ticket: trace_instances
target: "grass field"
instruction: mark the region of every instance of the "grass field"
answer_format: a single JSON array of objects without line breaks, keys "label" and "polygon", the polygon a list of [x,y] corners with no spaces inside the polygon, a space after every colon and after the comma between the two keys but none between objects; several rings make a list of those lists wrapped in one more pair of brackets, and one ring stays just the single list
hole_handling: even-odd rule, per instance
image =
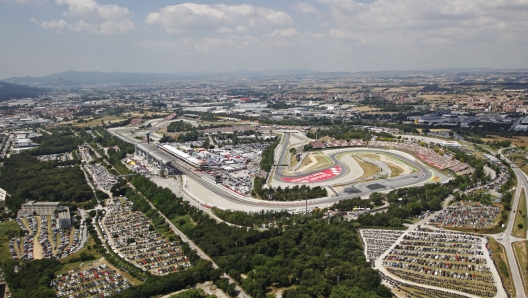
[{"label": "grass field", "polygon": [[290,165],[291,167],[292,168],[296,166],[298,162],[296,156],[296,154],[292,154],[291,157]]},{"label": "grass field", "polygon": [[376,108],[372,108],[368,106],[362,106],[358,107],[354,107],[350,109],[353,110],[361,112],[372,112],[379,111],[382,109]]},{"label": "grass field", "polygon": [[521,242],[517,242],[513,243],[513,249],[517,259],[518,265],[522,275],[523,287],[524,285],[525,292],[528,292],[528,241],[519,241]]},{"label": "grass field", "polygon": [[517,163],[517,165],[524,173],[528,174],[528,161],[525,154],[511,154],[507,156],[512,162]]},{"label": "grass field", "polygon": [[342,93],[351,92],[355,92],[359,89],[356,87],[352,87],[354,88],[331,88],[326,90],[326,92],[331,93]]},{"label": "grass field", "polygon": [[510,140],[512,143],[512,145],[519,146],[527,146],[528,148],[528,136],[515,136],[511,138],[495,135],[489,135],[488,138],[482,138],[483,141],[497,141]]},{"label": "grass field", "polygon": [[364,162],[361,160],[357,158],[356,159],[356,160],[363,170],[364,172],[364,174],[356,180],[360,180],[372,177],[380,172],[380,169],[375,165]]},{"label": "grass field", "polygon": [[[516,216],[513,231],[513,236],[520,238],[526,238],[526,233],[528,226],[526,215],[527,211],[526,206],[526,198],[524,190],[524,188],[521,193],[520,201],[516,212]],[[518,228],[519,225],[522,225],[522,228]]]},{"label": "grass field", "polygon": [[390,168],[391,172],[390,178],[391,177],[396,177],[402,174],[404,171],[401,167],[397,166],[395,165],[397,164],[390,163],[386,163],[386,165]]},{"label": "grass field", "polygon": [[488,237],[489,243],[489,247],[492,253],[492,258],[494,262],[497,267],[497,270],[500,276],[503,281],[505,286],[505,290],[514,297],[515,291],[511,277],[510,269],[508,265],[508,262],[504,247],[500,244],[492,237]]},{"label": "grass field", "polygon": [[7,260],[11,258],[11,254],[9,248],[10,236],[18,237],[20,229],[18,225],[15,221],[8,221],[0,223],[0,264]]},{"label": "grass field", "polygon": [[309,168],[308,170],[310,171],[322,168],[327,167],[333,164],[332,160],[329,157],[325,156],[316,155],[315,158],[317,161],[317,163]]},{"label": "grass field", "polygon": [[299,161],[301,162],[301,166],[300,164],[299,168],[302,168],[306,166],[311,163],[312,163],[312,158],[311,160],[310,155],[312,155],[315,153],[311,153],[307,155],[306,156],[303,160]]},{"label": "grass field", "polygon": [[422,98],[427,101],[437,101],[441,102],[448,101],[453,98],[453,94],[447,94],[443,95],[419,95],[418,98]]},{"label": "grass field", "polygon": [[[101,257],[102,255],[98,253],[95,249],[88,249],[88,247],[93,247],[95,243],[95,242],[91,236],[89,236],[87,242],[83,248],[77,252],[65,258],[59,260],[63,263],[68,263],[71,259],[78,258],[79,258],[81,253],[85,252],[85,253],[93,255],[96,259]],[[57,238],[60,239],[58,234]]]},{"label": "grass field", "polygon": [[380,160],[380,156],[378,154],[368,153],[359,153],[355,155],[362,158],[365,157],[377,160]]},{"label": "grass field", "polygon": [[116,116],[104,116],[104,117],[92,119],[85,123],[75,123],[75,125],[73,126],[79,127],[83,127],[95,125],[101,125],[102,121],[106,124],[107,123],[110,121],[111,123],[115,122],[119,122],[125,120],[125,118]]}]

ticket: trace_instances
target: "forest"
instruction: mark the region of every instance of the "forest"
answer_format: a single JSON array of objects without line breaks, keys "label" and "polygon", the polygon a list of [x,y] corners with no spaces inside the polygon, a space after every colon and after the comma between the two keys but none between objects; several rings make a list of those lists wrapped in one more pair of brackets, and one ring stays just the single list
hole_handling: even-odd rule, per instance
[{"label": "forest", "polygon": [[[176,219],[175,224],[210,256],[226,272],[236,279],[251,296],[258,298],[264,297],[271,287],[288,287],[295,284],[295,290],[286,291],[283,297],[329,297],[338,283],[339,276],[341,286],[356,287],[358,292],[369,292],[372,297],[391,297],[390,292],[386,287],[380,285],[381,278],[365,259],[361,247],[361,242],[357,232],[358,224],[335,216],[329,223],[321,218],[321,211],[308,216],[298,216],[293,224],[280,228],[272,227],[264,231],[229,226],[224,223],[219,224],[207,215],[177,198],[170,190],[158,187],[147,178],[136,176],[130,182],[170,219]],[[242,278],[241,274],[245,274],[248,278]],[[149,207],[137,206],[141,209]],[[190,214],[186,219],[185,214]],[[193,224],[188,224],[190,219]]]},{"label": "forest", "polygon": [[54,130],[51,135],[44,133],[42,136],[31,139],[40,145],[38,147],[29,151],[34,156],[42,155],[57,154],[66,152],[70,152],[76,149],[81,142],[81,140],[75,136],[70,130],[64,131]]},{"label": "forest", "polygon": [[[28,261],[15,260],[11,259],[2,264],[4,276],[8,282],[12,297],[17,298],[31,297],[46,298],[53,298],[57,297],[55,291],[50,287],[50,283],[55,277],[54,272],[61,268],[61,263],[56,259],[47,259]],[[19,272],[14,274],[14,267],[19,265]]]},{"label": "forest", "polygon": [[95,199],[92,190],[86,183],[84,174],[78,165],[65,165],[56,161],[40,161],[28,152],[24,152],[14,155],[4,161],[4,166],[0,168],[0,187],[6,190],[11,196],[7,203],[8,207],[15,212],[19,210],[22,203],[28,200],[62,202],[66,204],[80,204]]}]

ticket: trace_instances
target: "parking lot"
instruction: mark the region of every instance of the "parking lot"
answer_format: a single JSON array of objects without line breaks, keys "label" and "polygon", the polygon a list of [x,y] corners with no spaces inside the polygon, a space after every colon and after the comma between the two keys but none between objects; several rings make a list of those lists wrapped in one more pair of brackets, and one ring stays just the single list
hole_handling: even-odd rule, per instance
[{"label": "parking lot", "polygon": [[384,255],[381,264],[392,274],[404,280],[427,285],[434,286],[483,297],[494,297],[497,293],[496,283],[500,284],[500,280],[495,280],[492,270],[494,265],[489,259],[487,248],[487,239],[481,236],[464,233],[445,231],[430,231],[422,229],[416,229],[406,233],[398,243]]},{"label": "parking lot", "polygon": [[393,245],[396,241],[404,232],[404,230],[396,230],[374,229],[360,229],[360,235],[365,247],[365,256],[368,261],[373,262]]},{"label": "parking lot", "polygon": [[487,228],[495,226],[500,212],[500,208],[481,203],[461,202],[456,202],[445,209],[429,221],[429,224],[438,226],[447,227],[478,228]]},{"label": "parking lot", "polygon": [[[80,269],[72,270],[64,274],[58,275],[51,283],[51,285],[56,292],[58,297],[74,297],[78,298],[87,297],[106,297],[117,294],[131,286],[129,281],[114,270],[110,268],[105,264],[96,265],[99,261],[94,261],[94,268],[90,268],[83,270]],[[89,263],[90,267],[93,263]]]},{"label": "parking lot", "polygon": [[[56,223],[57,220],[54,215],[49,216],[29,216],[22,218],[17,218],[16,221],[26,235],[22,237],[11,239],[9,245],[11,256],[15,259],[25,259],[56,258],[64,258],[74,253],[80,249],[81,230],[77,230],[73,228],[69,229],[59,229]],[[37,241],[34,240],[36,236]]]},{"label": "parking lot", "polygon": [[113,250],[126,260],[145,271],[160,275],[167,274],[190,267],[191,265],[178,242],[171,242],[154,229],[150,220],[139,211],[132,211],[132,205],[124,196],[121,200],[117,199],[111,200],[106,213],[102,221],[102,226],[104,230],[104,236],[109,242]]},{"label": "parking lot", "polygon": [[85,168],[91,176],[98,188],[105,189],[111,189],[111,188],[117,181],[116,177],[108,172],[107,169],[100,164],[96,163],[98,164],[85,164],[84,166]]}]

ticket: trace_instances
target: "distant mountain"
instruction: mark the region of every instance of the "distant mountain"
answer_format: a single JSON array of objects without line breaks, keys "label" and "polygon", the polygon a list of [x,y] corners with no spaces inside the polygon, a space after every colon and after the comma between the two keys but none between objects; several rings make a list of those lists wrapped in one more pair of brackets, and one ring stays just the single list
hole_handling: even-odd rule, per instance
[{"label": "distant mountain", "polygon": [[0,101],[6,101],[12,99],[26,98],[33,97],[37,96],[48,91],[49,90],[38,88],[30,87],[26,85],[18,85],[0,81]]},{"label": "distant mountain", "polygon": [[61,78],[56,78],[45,83],[44,85],[54,87],[72,87],[79,86],[80,84],[76,82],[69,80]]},{"label": "distant mountain", "polygon": [[40,77],[14,77],[5,79],[1,81],[17,84],[26,84],[32,86],[39,86],[62,87],[67,86],[72,87],[76,86],[102,84],[111,84],[126,85],[142,83],[155,83],[177,81],[188,79],[210,78],[217,77],[257,77],[278,76],[293,75],[314,74],[318,71],[303,69],[280,69],[278,70],[252,71],[242,70],[231,72],[191,72],[169,73],[135,73],[113,72],[109,73],[101,72],[84,72],[70,71],[47,75]]},{"label": "distant mountain", "polygon": [[59,73],[38,77],[16,77],[5,79],[3,81],[12,83],[25,84],[32,86],[64,86],[66,81],[68,86],[94,85],[97,84],[125,84],[146,83],[150,83],[166,81],[180,79],[179,75],[165,74],[133,73],[125,73],[115,72],[111,73],[97,72],[84,72],[68,71],[66,72]]}]

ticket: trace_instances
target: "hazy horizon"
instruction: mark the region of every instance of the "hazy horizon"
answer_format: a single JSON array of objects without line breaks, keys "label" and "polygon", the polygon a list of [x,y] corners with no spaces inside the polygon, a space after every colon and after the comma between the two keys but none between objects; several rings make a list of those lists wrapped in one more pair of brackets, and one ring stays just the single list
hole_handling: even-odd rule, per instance
[{"label": "hazy horizon", "polygon": [[360,1],[338,0],[291,1],[214,1],[206,0],[196,3],[160,0],[153,2],[86,0],[0,0],[0,39],[0,78],[47,75],[67,71],[84,71],[150,73],[260,71],[284,69],[306,69],[324,72],[335,72],[434,70],[471,68],[516,69],[528,68],[526,57],[528,42],[524,36],[528,29],[528,2],[524,0],[471,1],[461,0],[366,0]]}]

